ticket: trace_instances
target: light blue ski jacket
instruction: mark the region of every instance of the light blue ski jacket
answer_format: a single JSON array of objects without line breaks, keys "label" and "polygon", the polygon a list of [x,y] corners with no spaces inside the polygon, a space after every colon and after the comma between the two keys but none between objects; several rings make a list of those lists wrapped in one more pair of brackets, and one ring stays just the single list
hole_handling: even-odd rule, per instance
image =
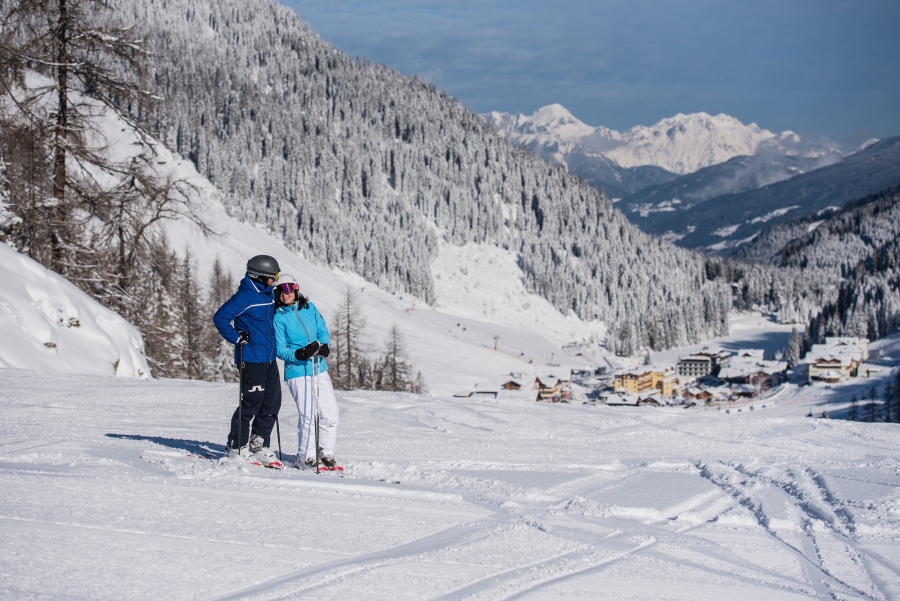
[{"label": "light blue ski jacket", "polygon": [[330,335],[323,318],[312,302],[307,302],[303,308],[299,308],[297,302],[290,306],[279,307],[275,312],[274,325],[276,340],[277,356],[285,362],[284,380],[313,375],[313,360],[317,361],[317,371],[321,373],[327,371],[327,363],[324,358],[317,356],[305,361],[300,361],[295,358],[294,351],[305,346],[316,339],[322,345],[330,343]]}]

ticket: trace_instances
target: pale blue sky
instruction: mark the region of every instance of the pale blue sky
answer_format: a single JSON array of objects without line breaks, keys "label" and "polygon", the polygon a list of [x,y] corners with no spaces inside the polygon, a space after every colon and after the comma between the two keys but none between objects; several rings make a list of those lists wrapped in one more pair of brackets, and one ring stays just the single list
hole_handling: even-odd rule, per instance
[{"label": "pale blue sky", "polygon": [[319,0],[283,0],[324,39],[351,56],[363,56],[410,75],[415,74],[438,85],[478,112],[497,111],[530,113],[540,107],[557,101],[588,125],[604,125],[621,131],[638,124],[648,125],[679,112],[725,113],[774,131],[790,129],[802,134],[827,136],[843,144],[854,144],[871,137],[900,136],[900,0],[651,0],[541,1]]}]

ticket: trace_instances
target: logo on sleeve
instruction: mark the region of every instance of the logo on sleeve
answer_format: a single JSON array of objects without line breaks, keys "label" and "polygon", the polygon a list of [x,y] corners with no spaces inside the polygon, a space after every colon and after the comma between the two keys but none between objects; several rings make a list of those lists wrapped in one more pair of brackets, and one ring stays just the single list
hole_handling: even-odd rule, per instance
[{"label": "logo on sleeve", "polygon": [[257,385],[247,391],[250,392],[264,392],[264,388],[260,385]]}]

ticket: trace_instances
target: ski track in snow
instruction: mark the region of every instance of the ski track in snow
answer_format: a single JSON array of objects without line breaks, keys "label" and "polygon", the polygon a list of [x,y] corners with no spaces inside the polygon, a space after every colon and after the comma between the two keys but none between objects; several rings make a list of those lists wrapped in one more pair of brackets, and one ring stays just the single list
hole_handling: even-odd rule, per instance
[{"label": "ski track in snow", "polygon": [[[344,477],[289,468],[284,471],[245,466],[223,457],[226,424],[233,408],[235,385],[172,381],[143,381],[0,369],[0,535],[0,598],[182,599],[573,599],[577,598],[698,599],[900,599],[900,427],[750,414],[734,416],[675,409],[620,408],[447,398],[368,392],[340,393],[339,453],[346,470]],[[285,402],[280,417],[286,463],[294,460],[294,404]]]}]

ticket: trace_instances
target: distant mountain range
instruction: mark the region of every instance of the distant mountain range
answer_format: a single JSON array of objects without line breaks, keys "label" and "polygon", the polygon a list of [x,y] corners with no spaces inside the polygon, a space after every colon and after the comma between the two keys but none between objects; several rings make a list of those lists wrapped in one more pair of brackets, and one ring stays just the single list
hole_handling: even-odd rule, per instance
[{"label": "distant mountain range", "polygon": [[778,134],[723,114],[712,116],[705,113],[679,114],[648,127],[638,126],[622,133],[603,127],[585,125],[559,104],[543,107],[530,116],[495,112],[481,116],[504,136],[553,163],[560,164],[612,198],[631,221],[649,233],[664,236],[682,246],[729,254],[752,238],[763,228],[784,219],[825,210],[900,183],[900,146],[897,139],[870,140],[854,153],[847,154],[827,139],[807,140],[789,130]]},{"label": "distant mountain range", "polygon": [[[763,229],[781,221],[804,215],[840,208],[848,202],[880,191],[900,183],[900,137],[892,137],[873,144],[837,163],[802,173],[784,181],[741,193],[720,195],[692,205],[685,203],[684,208],[674,203],[667,207],[657,204],[653,210],[647,209],[648,203],[639,210],[640,205],[628,199],[622,201],[630,219],[648,232],[667,236],[683,246],[728,254],[754,238]],[[699,172],[692,177],[703,175]]]},{"label": "distant mountain range", "polygon": [[[714,116],[705,113],[677,114],[648,127],[639,125],[621,133],[603,126],[593,127],[580,121],[560,104],[552,104],[527,115],[492,112],[481,116],[514,144],[523,146],[552,162],[567,166],[571,172],[590,180],[581,173],[588,158],[603,164],[611,164],[625,170],[640,167],[658,167],[673,174],[670,179],[741,156],[764,154],[817,158],[833,155],[840,157],[842,153],[836,144],[827,140],[811,142],[790,131],[775,134],[753,123],[746,125],[733,117],[722,114]],[[619,182],[609,181],[615,187]],[[608,196],[616,197],[607,191]]]}]

